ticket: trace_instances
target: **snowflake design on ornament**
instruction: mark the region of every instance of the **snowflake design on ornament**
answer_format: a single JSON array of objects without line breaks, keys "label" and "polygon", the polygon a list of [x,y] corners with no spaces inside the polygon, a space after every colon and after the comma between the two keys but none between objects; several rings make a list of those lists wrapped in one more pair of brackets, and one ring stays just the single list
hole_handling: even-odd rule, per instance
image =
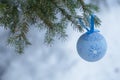
[{"label": "snowflake design on ornament", "polygon": [[99,56],[101,53],[101,48],[96,45],[98,44],[90,46],[89,51],[88,57],[89,56],[93,58],[99,57]]}]

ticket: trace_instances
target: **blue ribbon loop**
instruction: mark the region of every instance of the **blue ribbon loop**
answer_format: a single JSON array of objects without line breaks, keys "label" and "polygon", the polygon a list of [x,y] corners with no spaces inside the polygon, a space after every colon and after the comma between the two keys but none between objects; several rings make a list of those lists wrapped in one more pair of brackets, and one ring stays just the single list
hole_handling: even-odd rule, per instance
[{"label": "blue ribbon loop", "polygon": [[99,30],[95,30],[94,27],[94,19],[95,15],[92,14],[90,18],[89,25],[90,23],[90,29],[87,28],[84,24],[81,18],[79,18],[79,22],[81,26],[87,30],[87,33],[99,32]]},{"label": "blue ribbon loop", "polygon": [[80,25],[88,31],[90,30],[84,25],[84,24],[81,18],[79,18],[79,21]]},{"label": "blue ribbon loop", "polygon": [[91,15],[90,27],[90,32],[94,32],[94,15]]}]

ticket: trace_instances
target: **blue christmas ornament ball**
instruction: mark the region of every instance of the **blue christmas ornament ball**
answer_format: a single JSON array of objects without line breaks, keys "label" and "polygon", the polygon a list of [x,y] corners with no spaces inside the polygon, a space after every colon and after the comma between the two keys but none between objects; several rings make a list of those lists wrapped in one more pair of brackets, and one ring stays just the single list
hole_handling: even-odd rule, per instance
[{"label": "blue christmas ornament ball", "polygon": [[99,32],[95,32],[89,33],[87,32],[83,34],[78,40],[77,45],[77,49],[79,56],[85,60],[90,62],[94,62],[99,60],[104,57],[105,54],[107,49],[107,44],[105,39]]}]

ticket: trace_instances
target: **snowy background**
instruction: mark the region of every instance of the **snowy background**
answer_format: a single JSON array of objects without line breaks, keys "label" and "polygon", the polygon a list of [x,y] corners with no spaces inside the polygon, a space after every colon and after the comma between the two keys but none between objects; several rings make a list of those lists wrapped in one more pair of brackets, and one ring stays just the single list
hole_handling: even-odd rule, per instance
[{"label": "snowy background", "polygon": [[[21,55],[15,54],[13,49],[5,43],[7,39],[7,36],[4,36],[8,34],[3,28],[0,28],[0,80],[120,80],[120,52],[120,42],[119,38],[120,30],[120,4],[115,3],[114,0],[108,1],[108,6],[112,6],[106,9],[104,5],[101,9],[101,10],[102,11],[97,14],[100,18],[102,20],[102,24],[100,28],[101,34],[103,34],[107,41],[108,47],[108,49],[106,55],[100,61],[94,62],[87,62],[80,58],[76,50],[76,43],[79,37],[83,33],[80,33],[72,28],[69,27],[67,33],[68,33],[68,37],[66,41],[57,40],[55,41],[53,46],[49,47],[45,46],[43,42],[43,38],[44,32],[43,33],[36,29],[31,29],[30,34],[28,35],[30,40],[32,44],[32,46],[30,46],[25,50],[25,54]],[[38,33],[40,35],[35,35]]]}]

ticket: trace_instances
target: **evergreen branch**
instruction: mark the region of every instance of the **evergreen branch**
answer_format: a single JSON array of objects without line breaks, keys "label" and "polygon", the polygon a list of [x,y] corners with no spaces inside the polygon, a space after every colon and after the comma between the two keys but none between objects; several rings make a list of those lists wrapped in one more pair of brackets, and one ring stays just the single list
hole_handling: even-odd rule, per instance
[{"label": "evergreen branch", "polygon": [[74,17],[69,14],[65,11],[66,10],[57,5],[58,4],[54,1],[51,2],[59,9],[57,10],[60,10],[63,15],[71,22],[76,26],[77,26],[80,31],[82,31],[82,27],[76,23],[78,22],[74,21],[76,20],[72,18],[75,18],[75,15]]},{"label": "evergreen branch", "polygon": [[[85,18],[95,11],[96,11],[99,9],[93,5],[89,4],[85,4],[83,0],[46,0],[0,0],[0,25],[4,26],[5,28],[10,30],[10,34],[9,36],[8,43],[14,45],[17,52],[19,53],[23,53],[26,46],[30,44],[29,40],[27,38],[27,34],[29,30],[30,25],[33,25],[40,22],[41,21],[44,26],[42,27],[47,30],[46,32],[45,39],[44,41],[49,44],[54,41],[55,38],[60,38],[58,39],[64,38],[67,36],[66,33],[66,24],[69,22],[76,26],[79,31],[82,31],[83,29],[81,25],[78,25],[78,21],[75,19],[77,19],[75,9],[81,7],[82,7],[82,11],[80,12],[83,12],[82,19],[82,20],[86,22],[87,21]],[[95,19],[95,23],[96,25],[100,24],[100,21],[98,17],[96,15]],[[59,12],[61,16],[61,18],[58,18],[57,15]]]}]

